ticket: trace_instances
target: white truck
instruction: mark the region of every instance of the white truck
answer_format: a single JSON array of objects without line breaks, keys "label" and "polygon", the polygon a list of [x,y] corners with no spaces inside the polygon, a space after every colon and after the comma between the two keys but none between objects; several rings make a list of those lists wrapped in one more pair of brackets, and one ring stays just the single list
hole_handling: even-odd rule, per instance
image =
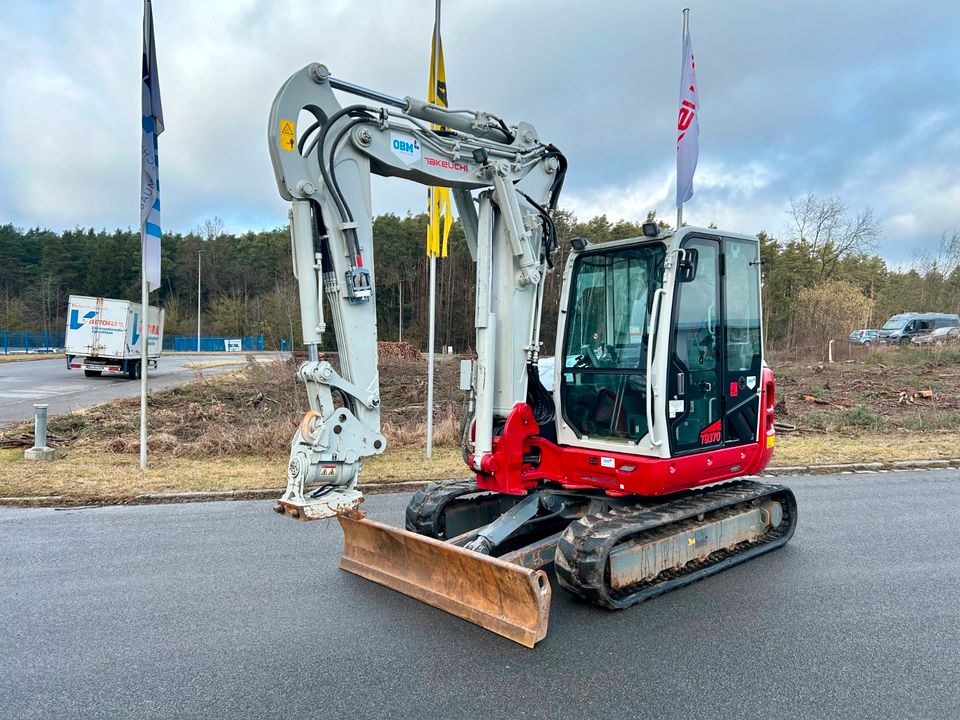
[{"label": "white truck", "polygon": [[[82,369],[87,377],[98,376],[105,372],[126,374],[133,381],[141,376],[143,321],[141,305],[125,300],[71,295],[69,300],[65,341],[67,369]],[[148,365],[155,368],[161,351],[163,339],[164,311],[152,305],[149,309],[148,330]]]}]

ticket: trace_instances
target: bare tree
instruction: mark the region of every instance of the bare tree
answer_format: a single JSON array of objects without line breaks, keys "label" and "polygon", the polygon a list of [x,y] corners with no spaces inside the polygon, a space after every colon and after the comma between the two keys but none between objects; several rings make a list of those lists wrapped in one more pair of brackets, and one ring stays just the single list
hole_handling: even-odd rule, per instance
[{"label": "bare tree", "polygon": [[823,281],[832,277],[840,261],[846,257],[873,249],[881,235],[881,227],[872,210],[867,208],[853,216],[848,215],[847,205],[837,195],[822,199],[811,193],[802,198],[791,200],[787,233],[788,239],[804,245],[811,258],[817,260],[820,266],[819,281]]},{"label": "bare tree", "polygon": [[224,222],[218,215],[210,219],[206,219],[202,224],[195,232],[202,237],[208,242],[216,241],[224,232]]},{"label": "bare tree", "polygon": [[911,253],[911,259],[908,267],[908,271],[912,271],[921,276],[925,276],[933,270],[939,267],[939,260],[932,255],[931,252],[923,248],[915,248]]},{"label": "bare tree", "polygon": [[941,236],[937,264],[938,268],[944,276],[948,276],[952,274],[954,270],[960,267],[960,232],[955,230],[951,233],[944,231]]},{"label": "bare tree", "polygon": [[36,278],[27,292],[27,297],[33,306],[40,308],[42,320],[42,329],[47,333],[55,323],[56,303],[59,290],[57,286],[57,278],[49,273],[43,273]]},{"label": "bare tree", "polygon": [[826,355],[830,340],[845,337],[852,329],[863,327],[871,315],[873,303],[857,286],[846,281],[833,279],[799,290],[793,327],[793,348],[801,355],[813,357]]}]

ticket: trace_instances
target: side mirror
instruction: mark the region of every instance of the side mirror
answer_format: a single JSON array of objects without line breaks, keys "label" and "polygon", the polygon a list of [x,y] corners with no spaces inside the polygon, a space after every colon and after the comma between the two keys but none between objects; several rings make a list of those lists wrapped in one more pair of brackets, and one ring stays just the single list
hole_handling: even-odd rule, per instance
[{"label": "side mirror", "polygon": [[698,261],[698,250],[694,248],[685,249],[683,258],[678,267],[678,280],[683,283],[692,281],[696,276]]}]

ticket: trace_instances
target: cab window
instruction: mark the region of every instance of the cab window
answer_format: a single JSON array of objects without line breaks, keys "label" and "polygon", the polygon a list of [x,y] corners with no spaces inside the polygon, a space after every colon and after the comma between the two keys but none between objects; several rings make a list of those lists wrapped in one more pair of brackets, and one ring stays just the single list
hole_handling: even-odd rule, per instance
[{"label": "cab window", "polygon": [[566,330],[564,366],[561,385],[562,403],[565,420],[579,435],[637,440],[646,434],[646,364],[650,315],[655,290],[661,286],[665,251],[661,243],[583,255],[577,261],[574,272]]}]

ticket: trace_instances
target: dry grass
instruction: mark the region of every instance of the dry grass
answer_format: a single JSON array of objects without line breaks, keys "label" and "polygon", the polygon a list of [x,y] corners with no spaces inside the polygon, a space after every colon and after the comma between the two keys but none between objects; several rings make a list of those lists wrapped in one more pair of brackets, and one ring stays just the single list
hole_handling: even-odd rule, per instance
[{"label": "dry grass", "polygon": [[[183,367],[190,369],[201,370],[209,368],[236,365],[244,365],[249,361],[245,359],[224,357],[223,359],[200,361],[195,361],[184,363]],[[272,360],[265,359],[260,362],[271,362]]]},{"label": "dry grass", "polygon": [[[382,432],[387,437],[391,447],[425,447],[426,424],[425,420],[411,422],[385,421],[382,426]],[[460,421],[459,412],[451,406],[435,414],[433,425],[433,441],[435,446],[446,447],[460,447]]]},{"label": "dry grass", "polygon": [[364,461],[362,483],[397,482],[427,480],[431,481],[465,477],[470,474],[465,466],[459,447],[434,447],[433,459],[426,460],[423,448],[390,449],[382,455],[371,457]]},{"label": "dry grass", "polygon": [[200,460],[162,456],[152,457],[148,471],[141,473],[137,455],[106,454],[90,451],[59,450],[55,461],[45,463],[24,461],[22,450],[1,450],[0,455],[0,496],[61,495],[75,502],[118,502],[131,499],[139,493],[174,491],[226,490],[243,488],[278,487],[284,484],[283,474],[286,462],[284,457],[253,457],[211,458]]},{"label": "dry grass", "polygon": [[904,432],[895,434],[874,432],[851,436],[838,436],[827,434],[778,435],[771,467],[784,467],[844,463],[889,462],[897,461],[938,459],[952,459],[960,457],[960,432]]},{"label": "dry grass", "polygon": [[[212,491],[271,488],[281,488],[285,485],[286,454],[208,458],[176,458],[159,454],[152,456],[147,472],[140,472],[138,457],[133,455],[61,450],[53,462],[30,462],[23,460],[23,450],[0,450],[0,498],[59,495],[74,503],[123,502],[132,500],[142,493]],[[419,480],[436,480],[464,476],[466,472],[459,451],[453,448],[436,449],[433,460],[425,460],[422,450],[400,449],[364,461],[362,484]]]}]

